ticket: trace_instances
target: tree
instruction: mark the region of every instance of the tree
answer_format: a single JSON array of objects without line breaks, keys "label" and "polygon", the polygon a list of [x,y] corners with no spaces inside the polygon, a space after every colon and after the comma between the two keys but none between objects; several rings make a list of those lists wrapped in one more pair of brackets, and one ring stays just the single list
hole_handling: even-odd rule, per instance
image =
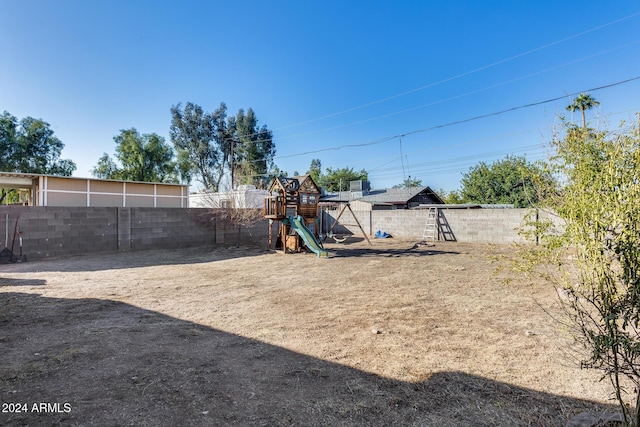
[{"label": "tree", "polygon": [[[40,119],[26,117],[19,121],[16,117],[5,111],[0,117],[0,170],[7,172],[15,172],[45,174],[64,176],[70,176],[76,169],[75,163],[67,159],[59,159],[64,145],[61,140],[54,136],[54,132],[48,123]],[[9,192],[2,188],[0,195],[0,204]]]},{"label": "tree", "polygon": [[311,162],[309,169],[307,172],[312,178],[314,182],[319,183],[321,173],[322,173],[321,163],[320,159],[313,159]]},{"label": "tree", "polygon": [[250,107],[246,112],[241,108],[237,115],[227,118],[227,106],[223,103],[212,113],[207,113],[199,106],[188,102],[182,110],[181,103],[171,107],[172,121],[170,129],[170,137],[178,153],[178,158],[188,158],[192,166],[191,172],[206,189],[215,192],[220,191],[222,180],[225,176],[230,178],[232,188],[238,184],[253,184],[260,188],[266,186],[274,171],[273,159],[276,153],[272,133],[265,125],[259,126],[255,113]]},{"label": "tree", "polygon": [[535,183],[540,182],[551,183],[551,176],[544,173],[541,166],[529,163],[524,157],[508,156],[506,158],[488,165],[482,162],[471,168],[463,177],[461,181],[462,185],[460,196],[462,202],[490,204],[512,204],[517,208],[526,207],[536,203],[538,199]]},{"label": "tree", "polygon": [[443,201],[447,204],[460,204],[464,203],[459,190],[452,190],[448,192],[441,188],[440,188],[437,193]]},{"label": "tree", "polygon": [[392,187],[393,188],[407,188],[418,187],[422,186],[422,180],[417,178],[411,178],[411,176],[408,177],[408,178],[404,180],[401,184],[397,184]]},{"label": "tree", "polygon": [[[541,275],[563,291],[564,297],[561,301],[565,309],[566,321],[574,327],[575,337],[585,350],[581,362],[582,367],[600,369],[610,380],[627,425],[640,426],[640,225],[640,148],[640,133],[637,125],[614,132],[596,132],[590,129],[565,123],[566,132],[564,138],[556,138],[553,143],[556,153],[549,162],[549,172],[560,176],[564,185],[560,188],[552,187],[541,200],[540,206],[554,215],[557,221],[530,218],[525,234],[531,238],[536,237],[541,245],[535,247],[520,245],[515,262],[520,271]],[[633,388],[624,388],[624,378],[632,383]]]},{"label": "tree", "polygon": [[276,151],[272,133],[266,125],[258,126],[258,120],[253,110],[249,108],[246,113],[241,108],[236,115],[228,119],[228,128],[233,140],[232,152],[233,156],[233,184],[252,184],[259,188],[265,188],[268,184],[269,171],[273,169],[273,160]]},{"label": "tree", "polygon": [[113,137],[116,144],[116,157],[120,165],[106,153],[99,159],[98,163],[92,170],[92,174],[98,178],[148,182],[161,182],[176,183],[180,182],[180,169],[174,158],[174,153],[172,149],[163,138],[154,133],[150,134],[139,134],[135,128],[121,130],[119,135]]},{"label": "tree", "polygon": [[323,187],[328,191],[337,191],[348,190],[350,181],[365,180],[369,179],[367,171],[363,169],[358,172],[354,172],[353,168],[346,167],[339,169],[327,168],[325,174],[320,175],[318,184]]},{"label": "tree", "polygon": [[567,110],[572,112],[579,111],[581,112],[583,127],[584,128],[588,127],[586,125],[585,111],[594,107],[601,104],[593,98],[590,94],[586,93],[580,93],[578,97],[575,98],[571,104],[566,107]]},{"label": "tree", "polygon": [[214,113],[207,113],[198,105],[187,102],[183,110],[180,103],[171,107],[172,122],[170,128],[170,137],[178,153],[178,158],[183,160],[187,159],[191,165],[190,174],[194,174],[197,180],[203,184],[206,189],[217,192],[225,170],[225,161],[231,153],[231,137],[227,131],[226,124],[226,106],[223,102]]}]

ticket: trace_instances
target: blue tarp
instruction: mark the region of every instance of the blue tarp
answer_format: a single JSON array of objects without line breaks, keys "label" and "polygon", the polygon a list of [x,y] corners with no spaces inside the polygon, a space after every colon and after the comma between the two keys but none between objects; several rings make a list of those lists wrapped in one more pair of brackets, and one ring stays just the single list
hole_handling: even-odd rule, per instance
[{"label": "blue tarp", "polygon": [[379,230],[375,233],[375,238],[387,238],[392,236],[386,232]]}]

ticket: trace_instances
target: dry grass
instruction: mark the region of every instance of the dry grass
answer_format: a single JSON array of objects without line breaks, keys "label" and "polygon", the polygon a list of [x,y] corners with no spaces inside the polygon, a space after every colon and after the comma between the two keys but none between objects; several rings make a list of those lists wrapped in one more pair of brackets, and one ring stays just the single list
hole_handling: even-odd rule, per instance
[{"label": "dry grass", "polygon": [[[178,420],[193,425],[430,425],[437,426],[524,425],[557,426],[579,411],[608,404],[609,388],[594,372],[580,371],[564,353],[568,338],[543,310],[555,310],[556,294],[552,287],[514,282],[507,286],[495,275],[484,245],[450,243],[412,249],[414,241],[376,240],[372,249],[364,242],[329,246],[333,258],[319,259],[312,255],[283,255],[266,253],[260,249],[153,251],[96,257],[80,257],[1,267],[2,304],[0,342],[11,347],[1,364],[0,387],[14,391],[11,399],[67,399],[75,409],[55,419],[69,425],[135,424],[140,425],[171,425]],[[33,413],[9,417],[14,424],[34,422]],[[161,402],[162,410],[152,409]]]}]

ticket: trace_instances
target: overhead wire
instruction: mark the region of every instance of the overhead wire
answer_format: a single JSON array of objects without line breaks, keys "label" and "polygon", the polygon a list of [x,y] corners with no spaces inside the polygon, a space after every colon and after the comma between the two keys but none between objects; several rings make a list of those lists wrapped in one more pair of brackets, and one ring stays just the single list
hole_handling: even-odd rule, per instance
[{"label": "overhead wire", "polygon": [[[427,176],[435,175],[445,173],[460,172],[464,172],[477,163],[479,159],[493,158],[498,155],[511,154],[524,152],[532,154],[526,156],[529,161],[540,160],[549,157],[544,143],[513,147],[507,149],[495,151],[477,153],[472,155],[442,159],[411,165],[415,168],[414,175]],[[397,157],[392,160],[385,163],[376,168],[368,170],[369,175],[384,178],[404,176],[404,168],[401,173],[397,167],[383,167],[402,159],[402,157]],[[612,116],[638,111],[638,108],[608,113]],[[500,135],[498,137],[504,137],[533,132],[539,129],[532,129],[524,132],[512,133]],[[271,176],[267,173],[265,174],[254,174],[238,175],[242,177],[260,177]],[[455,146],[468,145],[476,140],[454,145]],[[423,172],[424,168],[428,168],[428,172]],[[437,165],[437,167],[428,167],[432,165]],[[456,163],[462,163],[459,165],[453,165]],[[429,151],[433,151],[430,147]],[[415,173],[416,169],[419,173]],[[392,172],[395,170],[399,172]]]},{"label": "overhead wire", "polygon": [[[532,156],[537,156],[546,153],[546,149],[542,143],[533,145],[496,151],[479,153],[472,155],[420,163],[411,165],[415,176],[417,171],[428,169],[439,169],[445,167],[449,167],[454,164],[461,163],[466,164],[470,162],[477,163],[479,159],[494,158],[499,155],[522,153],[528,154]],[[386,176],[392,174],[399,175],[398,169],[390,167],[376,171],[368,171],[371,175],[380,176]]]},{"label": "overhead wire", "polygon": [[[524,152],[528,161],[532,161],[541,160],[547,158],[550,154],[546,143],[514,147],[503,150],[491,152],[483,152],[471,155],[452,158],[448,158],[414,164],[412,166],[414,172],[414,176],[430,176],[443,173],[462,172],[466,171],[471,167],[477,164],[479,159],[494,158],[499,155],[522,153]],[[384,164],[377,168],[367,170],[370,176],[381,178],[386,178],[397,177],[398,179],[402,176],[398,167],[382,167],[398,161],[398,157]],[[614,116],[639,111],[636,109],[631,109],[609,113],[608,116]],[[464,145],[469,143],[466,142],[458,145]]]},{"label": "overhead wire", "polygon": [[[350,112],[358,110],[407,95],[454,80],[510,61],[567,41],[574,39],[635,17],[640,15],[640,11],[626,16],[555,41],[538,47],[468,71],[460,74],[407,91],[357,106],[315,118],[306,120],[296,123],[272,129],[274,131],[286,129],[318,121]],[[494,85],[481,89],[442,100],[427,104],[369,119],[301,134],[280,137],[277,139],[283,139],[303,136],[316,133],[332,130],[366,122],[380,119],[444,102],[510,83],[531,77],[535,75],[554,70],[578,62],[598,56],[639,43],[640,41],[636,41],[569,62],[564,64]],[[259,133],[247,135],[250,137]]]},{"label": "overhead wire", "polygon": [[280,130],[298,126],[322,120],[365,108],[417,92],[464,77],[468,75],[494,67],[513,60],[542,50],[547,48],[585,35],[640,15],[640,11],[632,14],[578,33],[563,38],[509,57],[441,80],[424,85],[420,87],[367,103],[361,105],[311,119],[273,129]]},{"label": "overhead wire", "polygon": [[640,79],[640,75],[628,79],[575,92],[570,93],[544,100],[525,104],[485,114],[479,115],[464,119],[449,122],[433,126],[384,137],[373,141],[353,144],[346,144],[337,146],[291,154],[283,156],[275,156],[273,160],[278,159],[295,157],[323,152],[340,150],[346,148],[361,147],[374,145],[389,141],[398,138],[461,124],[496,116],[523,109],[550,103],[586,92],[594,92],[632,82]]},{"label": "overhead wire", "polygon": [[552,71],[590,59],[616,51],[634,45],[640,44],[640,39],[636,41],[590,55],[539,71],[493,84],[482,88],[434,101],[414,107],[404,109],[373,117],[352,122],[321,129],[291,135],[279,136],[279,140],[295,138],[311,135],[352,126],[382,119],[440,104],[465,97],[529,78]]}]

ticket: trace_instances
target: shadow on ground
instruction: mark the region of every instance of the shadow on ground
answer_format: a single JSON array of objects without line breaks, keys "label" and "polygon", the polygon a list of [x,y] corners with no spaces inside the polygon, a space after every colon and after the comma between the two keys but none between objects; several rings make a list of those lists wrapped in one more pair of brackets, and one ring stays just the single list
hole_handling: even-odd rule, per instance
[{"label": "shadow on ground", "polygon": [[[568,418],[586,409],[603,409],[591,402],[539,392],[459,372],[438,372],[422,383],[407,383],[382,377],[264,343],[117,302],[93,299],[58,299],[20,293],[0,293],[0,342],[5,350],[0,362],[0,388],[3,402],[20,402],[28,404],[26,413],[0,413],[0,425],[27,425],[104,426],[117,425],[162,426],[188,425],[193,426],[231,425],[265,426],[292,425],[319,426],[379,426],[402,425],[445,426],[563,426]],[[48,412],[32,412],[32,404],[39,402],[58,404]]]},{"label": "shadow on ground", "polygon": [[377,256],[390,257],[419,257],[448,254],[458,255],[461,252],[437,250],[433,247],[411,242],[404,242],[400,243],[404,247],[390,247],[387,241],[379,241],[373,240],[371,245],[364,243],[364,238],[351,238],[352,242],[348,244],[343,243],[339,244],[334,244],[328,241],[325,245],[325,249],[329,250],[333,257],[373,257]]}]

